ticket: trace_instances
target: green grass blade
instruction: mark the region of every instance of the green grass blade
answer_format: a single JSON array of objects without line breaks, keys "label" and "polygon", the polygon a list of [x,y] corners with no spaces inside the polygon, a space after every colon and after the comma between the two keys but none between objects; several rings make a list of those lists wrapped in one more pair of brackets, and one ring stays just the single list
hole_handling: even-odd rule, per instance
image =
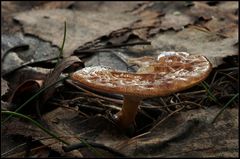
[{"label": "green grass blade", "polygon": [[[68,77],[65,77],[61,79],[60,79],[52,84],[46,87],[40,89],[40,91],[34,95],[19,107],[14,111],[17,112],[20,110],[30,102],[37,97],[43,92],[49,88],[53,86],[59,82],[60,82],[68,78],[70,76],[66,76]],[[3,124],[8,120],[10,119],[12,115],[11,114],[2,122],[0,123]]]},{"label": "green grass blade", "polygon": [[63,143],[67,145],[68,145],[70,144],[65,141],[61,139],[55,134],[51,132],[42,126],[41,124],[27,116],[16,112],[8,111],[1,111],[1,114],[5,114],[18,117],[21,118],[27,119],[28,120],[34,124],[36,126],[42,130],[49,135]]},{"label": "green grass blade", "polygon": [[228,106],[229,105],[231,104],[233,100],[239,96],[239,93],[236,94],[236,95],[231,98],[228,102],[228,103],[225,104],[225,105],[217,114],[213,119],[211,123],[213,124],[219,116]]},{"label": "green grass blade", "polygon": [[216,103],[220,105],[222,104],[220,103],[219,102],[215,96],[211,93],[209,85],[204,81],[202,82],[201,83],[202,87],[203,86],[207,93],[209,98],[215,102]]},{"label": "green grass blade", "polygon": [[98,151],[88,143],[84,140],[80,139],[79,139],[82,143],[86,145],[89,149],[91,151],[97,156],[100,157],[104,157],[104,155],[99,151]]},{"label": "green grass blade", "polygon": [[63,55],[63,50],[66,38],[66,20],[64,23],[64,33],[62,45],[60,49],[60,53],[58,58],[58,62],[56,63],[59,63],[61,58]]}]

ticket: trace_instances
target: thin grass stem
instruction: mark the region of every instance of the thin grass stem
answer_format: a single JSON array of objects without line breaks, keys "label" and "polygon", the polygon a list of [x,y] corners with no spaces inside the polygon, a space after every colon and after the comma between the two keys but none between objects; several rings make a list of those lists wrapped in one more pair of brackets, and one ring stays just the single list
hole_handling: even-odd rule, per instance
[{"label": "thin grass stem", "polygon": [[[17,112],[20,110],[34,99],[37,97],[43,92],[49,88],[53,86],[59,82],[60,82],[68,78],[69,76],[62,78],[52,84],[49,85],[49,86],[41,88],[38,93],[37,93],[34,95],[19,107],[14,111]],[[11,115],[10,115],[2,122],[0,123],[3,124],[7,121],[13,116]]]},{"label": "thin grass stem", "polygon": [[27,119],[28,120],[36,126],[42,130],[49,135],[63,143],[67,145],[68,145],[70,144],[65,141],[61,139],[55,134],[51,132],[47,129],[45,128],[39,123],[31,118],[27,116],[16,112],[8,111],[1,111],[1,114],[5,114],[18,117],[21,118]]},{"label": "thin grass stem", "polygon": [[214,123],[219,116],[228,106],[229,105],[234,101],[234,99],[238,97],[239,95],[239,93],[238,93],[228,101],[229,102],[225,104],[225,105],[217,114],[213,119],[211,123],[212,125]]},{"label": "thin grass stem", "polygon": [[63,50],[66,38],[66,21],[64,21],[64,33],[62,45],[60,50],[60,54],[59,55],[57,65],[59,63],[61,58],[63,55]]}]

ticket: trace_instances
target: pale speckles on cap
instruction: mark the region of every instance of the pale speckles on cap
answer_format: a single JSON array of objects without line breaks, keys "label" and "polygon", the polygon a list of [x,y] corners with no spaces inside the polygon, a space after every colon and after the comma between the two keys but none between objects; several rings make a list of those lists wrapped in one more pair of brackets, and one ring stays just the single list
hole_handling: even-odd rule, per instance
[{"label": "pale speckles on cap", "polygon": [[[139,65],[141,67],[137,73],[132,73],[115,70],[105,67],[100,66],[88,67],[82,69],[72,74],[72,79],[99,91],[110,93],[115,93],[127,95],[146,97],[158,96],[162,96],[170,94],[179,91],[183,90],[197,84],[203,80],[207,77],[211,70],[211,65],[207,59],[203,56],[199,56],[191,55],[185,52],[162,52],[157,58],[149,57],[145,57],[141,58],[131,59],[131,62]],[[147,60],[152,62],[141,62]]]}]

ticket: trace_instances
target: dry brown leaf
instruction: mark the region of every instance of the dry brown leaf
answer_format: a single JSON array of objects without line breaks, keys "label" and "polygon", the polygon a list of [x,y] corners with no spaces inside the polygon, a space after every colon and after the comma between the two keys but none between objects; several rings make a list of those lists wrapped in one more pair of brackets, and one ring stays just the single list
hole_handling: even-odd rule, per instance
[{"label": "dry brown leaf", "polygon": [[31,1],[31,3],[28,2],[30,1],[21,1],[23,2],[15,1],[2,1],[1,4],[1,19],[2,23],[1,28],[1,32],[2,34],[11,33],[21,32],[21,27],[15,23],[14,22],[12,19],[13,14],[15,13],[24,11],[29,10],[33,7],[36,6],[40,5],[46,2],[42,1]]},{"label": "dry brown leaf", "polygon": [[[43,81],[41,80],[27,80],[18,86],[14,91],[12,95],[9,100],[9,103],[13,104],[12,110],[14,110],[18,108],[18,106],[22,105],[24,103],[29,99],[35,94],[38,92],[43,83]],[[20,110],[19,111],[19,112],[23,112],[28,114],[35,111],[37,106],[36,101],[36,99],[35,99]]]},{"label": "dry brown leaf", "polygon": [[181,112],[173,116],[159,126],[153,132],[146,135],[133,140],[129,145],[122,145],[121,151],[132,156],[139,157],[193,157],[238,157],[238,118],[237,109],[231,109],[225,110],[217,122],[213,124],[209,123],[217,113],[219,109],[215,108],[211,108],[206,110],[203,109],[191,110],[185,112]]},{"label": "dry brown leaf", "polygon": [[149,27],[144,29],[143,29],[134,31],[142,37],[148,38],[150,36],[157,34],[160,30],[164,30],[173,29],[177,31],[178,31],[188,25],[194,23],[194,19],[190,16],[186,14],[186,13],[189,8],[185,6],[185,2],[178,2],[173,4],[166,2],[153,2],[151,5],[140,13],[141,20],[137,21],[133,26],[144,27]]},{"label": "dry brown leaf", "polygon": [[200,18],[201,17],[205,20],[210,20],[214,15],[216,7],[214,6],[209,6],[208,4],[200,2],[194,2],[193,1],[194,5],[195,6],[191,7],[190,12],[192,16],[195,16]]},{"label": "dry brown leaf", "polygon": [[65,56],[72,54],[73,50],[87,42],[95,39],[99,37],[110,33],[111,31],[126,27],[136,20],[137,18],[136,16],[132,16],[126,13],[124,14],[120,13],[116,14],[111,14],[108,12],[81,11],[75,11],[60,9],[54,10],[45,10],[31,11],[18,14],[14,18],[23,24],[23,28],[25,33],[29,33],[40,37],[45,40],[50,41],[55,45],[61,47],[63,37],[64,25],[65,20],[67,24],[67,31],[65,44],[64,49]]},{"label": "dry brown leaf", "polygon": [[209,21],[204,24],[204,27],[208,28],[209,31],[217,34],[221,36],[229,38],[233,38],[237,40],[238,38],[238,25],[236,23],[223,21],[218,20],[215,18],[213,18],[213,19]]},{"label": "dry brown leaf", "polygon": [[66,142],[73,144],[80,143],[80,139],[84,139],[85,141],[103,144],[104,145],[113,148],[115,148],[111,146],[119,143],[119,141],[124,141],[128,140],[128,138],[124,136],[118,128],[104,117],[99,115],[100,116],[95,116],[88,119],[86,119],[80,116],[77,111],[72,110],[64,108],[58,108],[48,113],[43,116],[43,118],[48,125],[51,130],[58,133],[60,137],[61,136],[69,136],[65,138],[64,138]]},{"label": "dry brown leaf", "polygon": [[211,20],[213,16],[214,17],[218,19],[218,20],[223,19],[221,20],[225,19],[226,21],[230,21],[238,19],[236,16],[233,16],[238,8],[238,3],[236,2],[232,2],[227,1],[223,2],[219,2],[221,3],[214,6],[211,6],[205,3],[201,2],[193,2],[194,4],[191,8],[189,14],[193,16],[200,17],[198,18],[202,17],[205,20]]},{"label": "dry brown leaf", "polygon": [[[102,116],[93,117],[84,121],[76,111],[71,111],[67,109],[59,108],[44,115],[43,117],[50,129],[62,136],[68,136],[63,139],[72,144],[79,142],[79,136],[95,142],[103,144],[107,146],[112,147],[130,156],[146,157],[189,157],[193,156],[202,157],[238,157],[239,146],[238,143],[238,130],[237,109],[226,109],[214,125],[208,123],[219,110],[210,108],[206,110],[200,109],[183,112],[177,114],[159,126],[152,132],[147,135],[132,140],[126,137]],[[158,35],[152,39],[153,46],[161,51],[171,50],[178,51],[186,51],[193,54],[200,54],[208,57],[215,67],[221,63],[221,59],[226,56],[238,54],[238,49],[233,45],[237,43],[238,39],[238,35],[237,24],[233,22],[238,20],[235,15],[236,3],[231,1],[229,6],[222,2],[213,7],[201,2],[194,2],[195,4],[191,9],[192,15],[178,10],[176,15],[173,11],[176,11],[176,8],[167,12],[169,6],[178,6],[176,5],[170,5],[165,2],[167,6],[165,10],[165,16],[160,16],[154,12],[150,13],[145,12],[145,21],[138,21],[140,25],[162,26],[159,28],[134,30],[134,34],[143,38],[147,37],[149,31],[155,34],[162,28],[168,30]],[[49,24],[58,23],[57,32],[52,31],[50,36],[45,35],[48,33],[42,33],[44,26],[39,30],[32,28],[32,24],[43,25],[33,21],[29,26],[28,20],[21,19],[26,31],[52,41],[57,35],[58,41],[58,46],[60,46],[62,36],[63,24],[59,17],[63,16],[59,14],[55,21],[51,21],[55,16],[43,16]],[[32,136],[36,139],[48,136],[28,123],[17,122],[13,120],[7,129],[13,134],[17,133],[27,136]],[[105,34],[104,30],[99,34],[94,32],[100,31],[92,26],[90,17],[85,23],[90,25],[93,32],[89,31],[85,25],[81,31],[86,31],[89,39]],[[193,22],[192,17],[201,17],[205,20],[202,29],[190,26],[178,32],[174,32]],[[65,153],[61,148],[62,144],[56,143],[50,147],[65,156],[82,157],[80,152],[74,151],[69,154]],[[59,142],[54,139],[41,140],[41,142],[46,145],[50,143]],[[154,1],[143,7],[146,12],[148,7],[154,6]],[[124,35],[126,36],[116,40],[118,43],[127,39],[129,35]],[[72,30],[76,31],[78,26],[70,23]],[[227,36],[224,38],[216,33],[222,33]],[[109,9],[103,7],[99,10],[105,10]],[[82,45],[84,42],[76,38]],[[41,22],[46,22],[40,16]],[[224,17],[224,21],[218,20]],[[71,137],[71,135],[77,135],[77,137]],[[103,58],[106,54],[101,53]],[[173,27],[174,31],[168,29]],[[81,20],[85,19],[84,14]],[[144,16],[144,11],[140,11]],[[25,18],[30,18],[28,14]],[[114,60],[110,63],[114,65]],[[68,12],[62,12],[68,14]]]},{"label": "dry brown leaf", "polygon": [[128,12],[132,10],[140,5],[144,4],[146,2],[140,1],[128,1],[127,3],[123,1],[96,1],[92,2],[86,1],[75,1],[71,8],[76,9],[74,10],[79,10],[83,11],[86,10],[91,11],[104,12],[108,12],[117,14],[119,13]]},{"label": "dry brown leaf", "polygon": [[[221,34],[228,37],[236,36],[237,23],[238,19],[236,12],[237,8],[237,3],[233,2],[227,2],[215,3],[218,5],[211,6],[206,3],[202,2],[194,2],[192,7],[187,6],[186,2],[177,2],[173,4],[166,2],[153,2],[151,5],[140,13],[141,19],[132,25],[137,27],[146,26],[151,27],[147,29],[142,29],[141,31],[137,30],[136,34],[140,34],[142,37],[146,37],[151,36],[157,34],[161,30],[165,30],[174,29],[176,32],[191,24],[200,23],[202,22],[202,26],[208,28],[215,33]],[[203,18],[205,21],[203,22],[198,18]],[[159,11],[163,15],[157,15]],[[206,22],[208,23],[205,25]]]},{"label": "dry brown leaf", "polygon": [[206,23],[200,24],[204,27],[208,28],[210,32],[217,33],[223,36],[224,37],[232,37],[236,39],[237,39],[238,31],[238,27],[237,23],[238,21],[238,17],[236,14],[237,8],[238,10],[238,6],[237,2],[221,2],[218,4],[214,6],[209,6],[208,4],[201,2],[194,2],[194,6],[190,9],[189,15],[197,17],[201,17],[205,19],[203,20],[208,20]]},{"label": "dry brown leaf", "polygon": [[55,2],[48,2],[44,3],[41,5],[34,8],[35,9],[63,9],[67,8],[75,3],[73,2],[75,1],[63,1],[59,2],[53,1]]},{"label": "dry brown leaf", "polygon": [[192,18],[185,14],[179,13],[175,13],[169,14],[171,13],[167,14],[161,19],[161,21],[160,28],[164,30],[168,30],[168,29],[172,28],[176,31],[183,29],[184,27],[190,24],[193,24],[193,22]]},{"label": "dry brown leaf", "polygon": [[213,65],[213,67],[215,67],[222,63],[222,58],[227,56],[230,55],[238,55],[238,50],[232,45],[237,42],[236,41],[235,39],[231,38],[223,38],[211,33],[212,32],[207,32],[199,30],[194,27],[190,27],[176,33],[175,31],[168,31],[158,35],[153,38],[152,37],[152,42],[153,48],[157,48],[161,51],[167,51],[171,50],[180,51],[184,51],[188,52],[192,54],[198,54],[206,56],[210,60]]},{"label": "dry brown leaf", "polygon": [[[67,69],[73,71],[84,67],[84,65],[80,59],[76,56],[71,56],[66,58],[65,58],[55,67],[53,71],[49,73],[44,81],[43,86],[43,87],[47,87],[51,85],[58,80],[61,74],[62,73]],[[44,104],[47,100],[53,96],[55,89],[54,85],[53,87],[51,87],[46,91],[44,93],[41,98],[41,103],[40,110],[44,109]]]},{"label": "dry brown leaf", "polygon": [[[141,38],[146,40],[148,37],[148,33],[151,28],[155,28],[161,24],[159,16],[160,17],[164,15],[164,13],[158,12],[157,11],[145,10],[140,13],[140,20],[136,21],[131,27],[133,28],[133,33],[137,35]],[[134,29],[135,28],[137,29]]]},{"label": "dry brown leaf", "polygon": [[[77,150],[69,152],[68,153],[64,152],[62,148],[63,144],[58,141],[47,134],[40,129],[35,126],[27,121],[20,120],[16,119],[12,119],[6,123],[4,128],[2,130],[4,134],[15,135],[22,135],[26,137],[31,136],[33,139],[38,140],[43,144],[58,152],[63,156],[70,157],[82,157],[82,156],[81,152],[77,151]],[[72,132],[67,130],[69,129],[64,126],[59,128],[54,126],[58,121],[58,118],[70,118],[70,119],[76,116],[77,116],[77,112],[69,109],[65,109],[59,108],[48,114],[56,115],[56,117],[50,116],[49,115],[49,119],[47,119],[46,123],[51,125],[52,124],[53,126],[48,127],[45,125],[42,126],[53,132],[59,136],[65,141],[71,144],[78,143],[79,141],[77,136],[79,135],[75,134],[71,134]],[[42,117],[45,119],[45,116]]]},{"label": "dry brown leaf", "polygon": [[8,82],[1,77],[1,96],[2,96],[9,91]]},{"label": "dry brown leaf", "polygon": [[[76,111],[64,108],[58,108],[48,113],[43,116],[43,117],[50,130],[56,132],[60,136],[66,136],[61,139],[72,144],[79,143],[79,138],[86,139],[91,142],[103,144],[123,153],[128,156],[141,157],[182,157],[186,156],[209,157],[237,157],[238,153],[238,114],[236,108],[226,109],[219,117],[214,124],[210,123],[219,110],[219,108],[199,109],[184,111],[178,113],[169,118],[150,132],[138,137],[132,138],[133,139],[127,137],[110,122],[102,116],[97,116],[84,120]],[[6,125],[5,133],[10,134],[21,134],[25,136],[31,136],[35,139],[38,139],[49,136],[29,124],[18,121],[12,121]],[[68,153],[63,152],[60,142],[55,144],[48,146],[59,152],[64,156],[78,156],[77,151],[73,151]],[[54,139],[49,139],[45,140],[41,140],[41,142],[46,145],[57,141]],[[181,145],[182,149],[178,149]]]}]

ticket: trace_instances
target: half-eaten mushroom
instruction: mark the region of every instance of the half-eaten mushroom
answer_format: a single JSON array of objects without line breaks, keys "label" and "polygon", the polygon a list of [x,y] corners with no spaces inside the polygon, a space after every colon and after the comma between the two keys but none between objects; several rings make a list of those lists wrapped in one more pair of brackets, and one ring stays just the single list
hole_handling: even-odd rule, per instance
[{"label": "half-eaten mushroom", "polygon": [[131,58],[130,63],[138,64],[139,68],[136,73],[132,73],[115,70],[106,67],[98,66],[90,67],[86,67],[76,72],[71,75],[71,79],[93,89],[103,92],[121,94],[124,96],[124,102],[121,111],[114,115],[119,126],[124,129],[129,127],[134,121],[137,113],[138,107],[142,99],[151,97],[160,96],[165,96],[191,87],[197,84],[205,79],[209,74],[212,68],[211,64],[204,56],[196,55],[191,55],[185,52],[163,52],[156,57],[158,58],[151,57]]}]

